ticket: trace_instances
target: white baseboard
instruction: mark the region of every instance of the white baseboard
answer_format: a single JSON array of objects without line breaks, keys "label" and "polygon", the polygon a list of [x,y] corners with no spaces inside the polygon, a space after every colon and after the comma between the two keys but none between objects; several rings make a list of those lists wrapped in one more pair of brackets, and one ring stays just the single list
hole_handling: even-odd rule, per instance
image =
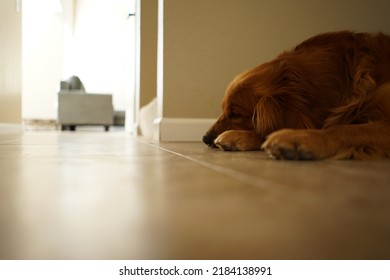
[{"label": "white baseboard", "polygon": [[161,119],[156,119],[154,123],[154,140],[165,142],[198,142],[202,141],[203,136],[211,126],[215,123],[216,119],[194,119],[172,118],[163,118]]},{"label": "white baseboard", "polygon": [[0,123],[0,142],[4,140],[13,140],[17,139],[21,137],[23,133],[23,126],[20,124],[14,124],[4,123]]}]

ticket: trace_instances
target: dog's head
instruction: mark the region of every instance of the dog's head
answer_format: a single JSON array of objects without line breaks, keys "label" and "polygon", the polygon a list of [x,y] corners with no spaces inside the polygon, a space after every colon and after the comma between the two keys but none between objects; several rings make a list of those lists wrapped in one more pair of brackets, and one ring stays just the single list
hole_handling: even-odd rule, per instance
[{"label": "dog's head", "polygon": [[239,75],[231,82],[226,91],[222,104],[222,113],[216,122],[207,132],[203,138],[203,142],[209,146],[214,147],[214,140],[222,133],[229,130],[250,130],[255,132],[258,136],[260,141],[264,141],[267,135],[274,131],[284,128],[309,128],[314,126],[309,116],[307,100],[305,98],[304,89],[298,86],[296,80],[284,65],[286,63],[279,61],[272,61],[245,72]]}]

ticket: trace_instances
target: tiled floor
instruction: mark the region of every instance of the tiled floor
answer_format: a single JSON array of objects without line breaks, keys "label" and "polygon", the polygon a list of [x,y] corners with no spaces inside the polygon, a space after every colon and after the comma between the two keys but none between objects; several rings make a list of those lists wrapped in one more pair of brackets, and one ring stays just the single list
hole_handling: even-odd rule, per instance
[{"label": "tiled floor", "polygon": [[0,141],[0,259],[373,259],[390,258],[390,161],[339,161],[293,162],[269,160],[262,152],[235,153],[213,150],[200,143],[173,143],[149,144],[121,133],[85,132],[70,133],[50,132],[28,132],[21,139]]}]

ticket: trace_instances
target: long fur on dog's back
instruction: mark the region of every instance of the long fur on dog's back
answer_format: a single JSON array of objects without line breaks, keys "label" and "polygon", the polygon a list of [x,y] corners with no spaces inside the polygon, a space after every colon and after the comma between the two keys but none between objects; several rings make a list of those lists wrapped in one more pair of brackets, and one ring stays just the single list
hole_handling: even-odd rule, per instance
[{"label": "long fur on dog's back", "polygon": [[[289,112],[285,127],[300,128],[325,128],[337,125],[367,121],[366,116],[359,115],[359,111],[367,100],[375,97],[370,95],[382,84],[390,81],[390,38],[382,33],[375,36],[362,33],[358,34],[346,32],[326,33],[307,40],[290,51],[285,52],[269,63],[264,64],[260,67],[271,68],[270,75],[273,80],[267,81],[263,78],[256,80],[263,85],[258,87],[261,91],[265,84],[270,84],[274,87],[268,93],[262,92],[254,93],[260,96],[272,97],[272,101],[262,98],[260,102],[258,112],[268,111],[266,117],[259,115],[259,119],[280,120],[280,113],[284,110],[294,110],[293,112]],[[271,101],[274,107],[284,107],[269,112],[268,108]],[[267,126],[259,120],[259,133]],[[263,133],[267,133],[279,127],[271,127]],[[296,121],[295,114],[301,114]],[[288,108],[281,106],[289,104]]]},{"label": "long fur on dog's back", "polygon": [[[241,74],[233,80],[227,89],[223,103],[223,114],[216,124],[212,127],[206,135],[206,140],[214,139],[226,130],[252,130],[261,143],[270,133],[284,128],[305,129],[326,129],[338,126],[364,123],[384,120],[389,121],[390,117],[390,87],[385,85],[390,82],[390,37],[381,33],[374,35],[344,31],[339,32],[320,34],[305,41],[291,50],[284,52],[271,61],[260,65]],[[235,119],[233,123],[230,115],[240,115],[240,123]],[[258,143],[251,138],[252,143]]]}]

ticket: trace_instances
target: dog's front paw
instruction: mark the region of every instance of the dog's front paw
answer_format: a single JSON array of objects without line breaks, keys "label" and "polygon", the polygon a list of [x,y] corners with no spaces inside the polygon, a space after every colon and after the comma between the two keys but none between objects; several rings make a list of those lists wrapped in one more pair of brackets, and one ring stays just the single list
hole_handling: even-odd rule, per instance
[{"label": "dog's front paw", "polygon": [[268,136],[267,140],[263,143],[262,147],[271,157],[276,159],[297,160],[314,160],[329,157],[326,147],[326,142],[322,133],[317,130],[305,130],[283,129],[273,133]]},{"label": "dog's front paw", "polygon": [[224,151],[242,151],[259,150],[261,145],[260,141],[256,134],[252,131],[240,130],[230,130],[221,134],[214,140],[214,144],[220,149]]}]

